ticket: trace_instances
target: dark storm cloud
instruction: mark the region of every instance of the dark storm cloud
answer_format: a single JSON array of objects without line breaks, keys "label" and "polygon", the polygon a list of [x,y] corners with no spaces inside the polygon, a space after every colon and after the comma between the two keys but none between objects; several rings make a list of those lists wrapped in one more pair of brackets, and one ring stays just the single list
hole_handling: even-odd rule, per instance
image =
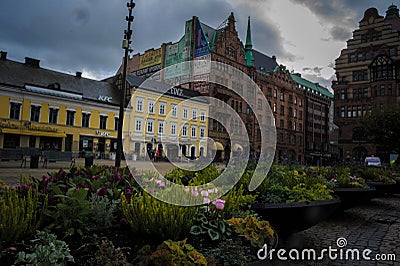
[{"label": "dark storm cloud", "polygon": [[321,75],[321,71],[323,70],[323,67],[314,67],[312,68],[308,67],[304,67],[302,70],[305,72],[310,72],[315,75]]},{"label": "dark storm cloud", "polygon": [[376,7],[380,14],[384,16],[388,6],[394,1],[390,0],[383,0],[379,1],[367,0],[333,0],[329,1],[315,0],[289,0],[296,4],[300,4],[305,6],[315,14],[321,21],[321,23],[329,22],[335,25],[330,32],[332,39],[328,39],[330,40],[345,41],[352,37],[351,33],[358,25],[358,23],[362,18],[366,9],[370,7]]},{"label": "dark storm cloud", "polygon": [[315,74],[305,73],[306,74],[302,74],[302,78],[309,80],[315,83],[317,83],[322,86],[328,89],[331,88],[332,83],[332,79],[333,81],[335,77],[333,74],[329,79],[327,79],[319,75]]}]

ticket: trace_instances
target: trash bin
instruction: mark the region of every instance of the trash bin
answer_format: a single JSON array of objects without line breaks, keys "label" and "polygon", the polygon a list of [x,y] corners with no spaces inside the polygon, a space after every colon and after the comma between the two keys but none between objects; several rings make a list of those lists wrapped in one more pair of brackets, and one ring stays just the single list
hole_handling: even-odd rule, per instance
[{"label": "trash bin", "polygon": [[85,167],[87,168],[92,166],[93,165],[94,157],[95,156],[90,155],[92,156],[89,156],[85,157]]},{"label": "trash bin", "polygon": [[30,158],[30,168],[38,168],[39,162],[39,155],[31,155]]}]

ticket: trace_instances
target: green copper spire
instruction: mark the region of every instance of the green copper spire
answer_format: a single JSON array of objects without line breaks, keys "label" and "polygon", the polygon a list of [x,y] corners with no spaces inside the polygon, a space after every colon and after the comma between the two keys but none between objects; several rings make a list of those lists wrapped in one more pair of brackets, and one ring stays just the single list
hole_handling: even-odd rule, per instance
[{"label": "green copper spire", "polygon": [[248,23],[246,39],[245,50],[245,58],[247,66],[253,66],[254,64],[254,58],[252,52],[252,44],[251,37],[250,20],[250,15],[248,18]]}]

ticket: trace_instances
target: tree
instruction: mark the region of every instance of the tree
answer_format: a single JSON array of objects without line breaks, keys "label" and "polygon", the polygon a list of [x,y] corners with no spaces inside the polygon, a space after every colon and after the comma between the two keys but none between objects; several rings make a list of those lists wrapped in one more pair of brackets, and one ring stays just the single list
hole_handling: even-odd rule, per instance
[{"label": "tree", "polygon": [[365,135],[372,141],[376,144],[381,145],[388,151],[395,151],[400,152],[400,105],[387,105],[381,108],[376,108],[372,110],[366,116],[361,119],[361,124],[365,131]]}]

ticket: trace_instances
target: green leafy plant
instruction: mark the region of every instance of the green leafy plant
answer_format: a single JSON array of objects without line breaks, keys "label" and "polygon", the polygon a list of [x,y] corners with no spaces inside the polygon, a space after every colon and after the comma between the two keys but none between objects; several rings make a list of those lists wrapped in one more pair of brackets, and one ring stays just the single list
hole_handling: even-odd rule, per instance
[{"label": "green leafy plant", "polygon": [[96,230],[104,230],[112,227],[115,223],[117,217],[116,212],[120,207],[120,200],[112,200],[107,197],[98,195],[93,193],[91,197],[90,206],[91,214],[91,218],[93,226]]},{"label": "green leafy plant", "polygon": [[356,176],[360,176],[368,182],[380,182],[389,184],[393,184],[396,183],[395,179],[391,176],[390,172],[382,168],[368,167],[364,167],[360,168],[356,168],[352,169],[352,174]]},{"label": "green leafy plant", "polygon": [[[168,266],[179,265],[207,265],[207,261],[204,255],[197,251],[191,244],[186,243],[186,239],[181,241],[177,241],[167,240],[162,242],[157,248],[149,257],[147,265],[164,265]],[[146,265],[145,263],[141,265]]]},{"label": "green leafy plant", "polygon": [[92,236],[85,237],[85,244],[78,248],[80,251],[84,251],[84,254],[88,254],[83,257],[79,258],[81,261],[85,261],[86,265],[94,265],[117,266],[123,265],[125,266],[132,265],[128,260],[124,252],[125,251],[129,252],[130,248],[125,248],[115,247],[112,241],[111,241],[106,237],[100,237],[96,235]]},{"label": "green leafy plant", "polygon": [[66,192],[64,196],[60,190],[55,197],[59,198],[61,200],[54,206],[49,206],[48,210],[45,213],[50,219],[52,221],[48,228],[53,229],[65,235],[64,237],[76,235],[76,234],[83,235],[84,232],[90,232],[89,222],[91,217],[91,210],[89,206],[89,200],[87,199],[88,189],[86,188],[77,189],[71,188]]},{"label": "green leafy plant", "polygon": [[38,187],[33,184],[24,184],[13,188],[6,186],[0,187],[0,249],[3,244],[8,244],[22,237],[26,237],[33,233],[38,228],[40,224],[43,210],[46,206],[46,200],[42,203],[39,202],[39,196]]},{"label": "green leafy plant", "polygon": [[192,221],[197,212],[197,207],[190,207],[174,205],[163,202],[145,192],[142,192],[128,199],[123,192],[121,198],[121,204],[123,213],[131,228],[134,233],[147,235],[155,238],[168,239],[176,239],[188,233],[192,225]]},{"label": "green leafy plant", "polygon": [[241,236],[242,236],[250,242],[251,246],[257,248],[261,248],[264,244],[268,244],[269,246],[273,246],[276,241],[276,236],[274,231],[270,225],[268,221],[258,221],[253,215],[249,215],[244,218],[232,218],[226,221],[233,227],[234,232]]},{"label": "green leafy plant", "polygon": [[190,233],[195,236],[204,235],[208,236],[208,240],[209,239],[213,241],[218,240],[222,240],[231,235],[231,231],[226,221],[222,217],[218,210],[216,208],[214,204],[209,205],[201,207],[199,213],[195,216],[194,221],[194,225],[190,228]]},{"label": "green leafy plant", "polygon": [[22,251],[18,253],[17,257],[16,264],[26,264],[43,266],[52,265],[66,265],[66,262],[74,262],[74,259],[70,252],[68,245],[63,241],[57,239],[55,235],[44,231],[37,231],[34,239],[30,241],[29,251],[33,253],[26,253]]}]

